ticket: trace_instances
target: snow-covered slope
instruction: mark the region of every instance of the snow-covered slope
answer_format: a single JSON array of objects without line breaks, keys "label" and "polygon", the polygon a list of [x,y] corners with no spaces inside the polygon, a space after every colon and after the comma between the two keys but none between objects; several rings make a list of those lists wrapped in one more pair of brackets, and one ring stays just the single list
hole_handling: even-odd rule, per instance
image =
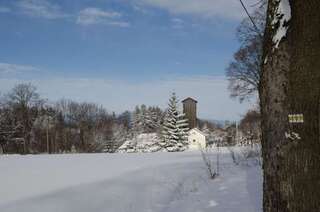
[{"label": "snow-covered slope", "polygon": [[180,212],[212,211],[219,212],[261,212],[261,171],[259,167],[235,166],[232,161],[228,150],[223,150],[220,158],[221,164],[220,176],[213,180],[209,180],[199,152],[167,153],[163,152],[148,154],[85,154],[63,155],[15,156],[0,156],[0,180],[1,184],[0,195],[0,212],[62,212],[66,211],[83,212],[93,212],[97,211],[120,212],[134,211],[141,212],[153,211]]}]

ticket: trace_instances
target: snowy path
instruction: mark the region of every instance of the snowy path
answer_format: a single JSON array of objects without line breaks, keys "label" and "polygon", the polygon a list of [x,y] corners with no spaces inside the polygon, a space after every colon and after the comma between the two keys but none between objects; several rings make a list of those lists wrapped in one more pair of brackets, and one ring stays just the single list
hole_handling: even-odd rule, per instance
[{"label": "snowy path", "polygon": [[6,212],[20,211],[29,212],[73,211],[82,212],[93,211],[128,212],[134,211],[141,212],[176,212],[181,211],[192,212],[203,211],[232,212],[260,212],[261,202],[261,173],[258,167],[250,167],[234,166],[227,151],[222,157],[221,176],[214,180],[208,180],[199,153],[195,152],[177,153],[131,154],[119,154],[109,155],[105,154],[81,155],[39,156],[16,156],[0,157],[0,181],[2,185],[0,192],[0,212]]}]

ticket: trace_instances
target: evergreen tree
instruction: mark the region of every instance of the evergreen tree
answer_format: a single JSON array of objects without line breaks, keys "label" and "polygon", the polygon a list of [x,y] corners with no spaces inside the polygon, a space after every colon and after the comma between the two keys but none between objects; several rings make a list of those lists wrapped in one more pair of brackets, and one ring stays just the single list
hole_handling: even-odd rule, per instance
[{"label": "evergreen tree", "polygon": [[162,137],[160,144],[162,147],[168,151],[184,151],[187,144],[187,137],[188,127],[187,119],[185,119],[185,115],[181,113],[179,113],[177,106],[178,101],[176,96],[174,92],[169,100],[169,102],[168,107],[164,122],[163,124]]},{"label": "evergreen tree", "polygon": [[133,134],[139,134],[143,132],[142,119],[141,114],[142,114],[141,110],[139,106],[137,106],[136,105],[135,110],[132,114],[132,119],[131,117],[132,123],[131,121],[132,130]]},{"label": "evergreen tree", "polygon": [[161,118],[162,113],[161,109],[157,107],[148,107],[148,109],[145,116],[146,124],[147,129],[145,129],[149,132],[157,132],[159,130],[160,126],[160,124],[162,117]]},{"label": "evergreen tree", "polygon": [[149,107],[147,108],[144,104],[140,106],[136,106],[135,110],[132,115],[132,128],[133,134],[137,135],[143,133],[150,133],[155,132],[159,129],[160,125],[160,122],[162,118],[161,116],[162,112],[159,108],[155,107]]}]

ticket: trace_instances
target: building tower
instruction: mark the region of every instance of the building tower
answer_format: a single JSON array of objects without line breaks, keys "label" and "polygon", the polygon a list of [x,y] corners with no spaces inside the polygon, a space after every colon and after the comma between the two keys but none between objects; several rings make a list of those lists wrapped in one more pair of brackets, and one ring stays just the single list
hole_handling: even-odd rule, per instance
[{"label": "building tower", "polygon": [[197,127],[197,101],[189,97],[182,101],[183,105],[183,111],[186,116],[186,117],[188,120],[189,125],[189,129],[192,129]]}]

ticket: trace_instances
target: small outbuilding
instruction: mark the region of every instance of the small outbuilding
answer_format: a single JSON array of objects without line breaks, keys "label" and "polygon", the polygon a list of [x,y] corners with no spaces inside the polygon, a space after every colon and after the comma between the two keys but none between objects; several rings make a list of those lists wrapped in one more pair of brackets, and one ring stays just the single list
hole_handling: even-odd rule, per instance
[{"label": "small outbuilding", "polygon": [[188,134],[188,145],[190,150],[199,150],[200,146],[202,148],[206,148],[206,137],[204,133],[200,130],[196,128],[194,128],[190,130]]}]

